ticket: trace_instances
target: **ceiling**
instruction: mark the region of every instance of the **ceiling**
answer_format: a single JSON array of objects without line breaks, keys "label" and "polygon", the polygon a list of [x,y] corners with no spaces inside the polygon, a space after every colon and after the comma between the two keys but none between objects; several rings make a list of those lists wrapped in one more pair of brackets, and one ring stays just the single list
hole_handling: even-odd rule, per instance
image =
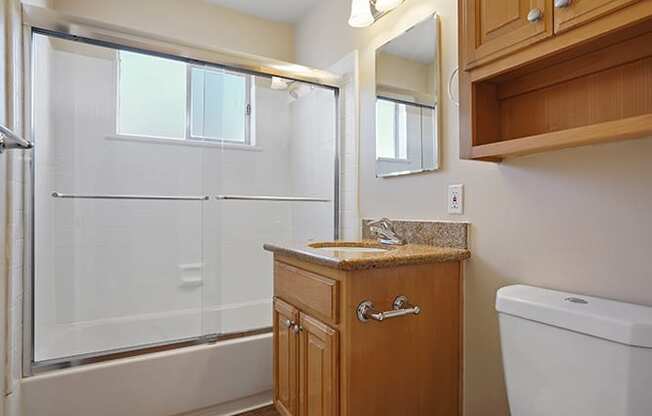
[{"label": "ceiling", "polygon": [[205,0],[210,3],[262,18],[279,22],[292,23],[298,22],[311,8],[317,4],[319,0]]},{"label": "ceiling", "polygon": [[398,56],[424,64],[431,64],[435,58],[436,49],[435,26],[434,19],[429,19],[413,27],[403,34],[383,46],[381,50],[385,53]]}]

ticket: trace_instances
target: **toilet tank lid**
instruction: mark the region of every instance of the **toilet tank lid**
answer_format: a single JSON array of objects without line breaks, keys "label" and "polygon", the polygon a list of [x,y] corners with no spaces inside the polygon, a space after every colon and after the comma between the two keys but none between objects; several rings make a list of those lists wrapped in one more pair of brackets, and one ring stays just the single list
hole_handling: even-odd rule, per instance
[{"label": "toilet tank lid", "polygon": [[652,307],[587,296],[545,289],[523,285],[511,285],[498,290],[496,300],[496,310],[499,312],[598,337],[632,346],[652,348]]}]

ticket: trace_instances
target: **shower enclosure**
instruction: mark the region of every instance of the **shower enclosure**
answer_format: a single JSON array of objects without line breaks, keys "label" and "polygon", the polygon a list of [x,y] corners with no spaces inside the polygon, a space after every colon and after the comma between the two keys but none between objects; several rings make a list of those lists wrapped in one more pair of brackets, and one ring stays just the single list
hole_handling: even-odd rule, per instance
[{"label": "shower enclosure", "polygon": [[115,41],[115,37],[83,36],[45,27],[30,27],[31,107],[30,115],[33,141],[31,227],[33,244],[31,266],[26,281],[31,294],[25,319],[29,369],[46,369],[141,351],[210,342],[268,331],[271,326],[272,270],[271,256],[262,249],[263,242],[283,240],[330,240],[338,236],[338,88],[334,80],[313,70],[287,64],[240,64],[231,59],[223,61],[203,51]]}]

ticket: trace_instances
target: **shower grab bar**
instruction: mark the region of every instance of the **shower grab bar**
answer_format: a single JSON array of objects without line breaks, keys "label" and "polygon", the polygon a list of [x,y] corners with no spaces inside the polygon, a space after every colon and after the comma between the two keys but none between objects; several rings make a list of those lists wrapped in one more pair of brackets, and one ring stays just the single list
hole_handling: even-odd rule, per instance
[{"label": "shower grab bar", "polygon": [[156,195],[97,195],[75,194],[66,194],[58,192],[54,192],[50,195],[55,198],[68,199],[97,199],[120,200],[157,200],[190,201],[204,201],[209,200],[209,196],[178,196]]},{"label": "shower grab bar", "polygon": [[33,148],[33,143],[29,141],[22,138],[6,127],[0,123],[0,154],[4,152],[4,150],[17,149],[29,149]]},{"label": "shower grab bar", "polygon": [[270,196],[256,195],[252,196],[240,195],[217,195],[215,198],[218,200],[230,200],[253,201],[260,201],[283,202],[331,202],[330,199],[317,198],[309,197],[292,197]]}]

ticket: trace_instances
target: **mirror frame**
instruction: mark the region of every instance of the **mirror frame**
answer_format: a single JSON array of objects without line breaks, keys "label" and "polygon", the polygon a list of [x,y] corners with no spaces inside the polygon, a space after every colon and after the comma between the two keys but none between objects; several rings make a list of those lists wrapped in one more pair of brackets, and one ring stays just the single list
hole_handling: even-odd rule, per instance
[{"label": "mirror frame", "polygon": [[[389,178],[417,174],[433,172],[437,171],[441,169],[441,134],[442,130],[441,91],[441,46],[440,23],[439,15],[434,12],[416,22],[405,29],[393,35],[375,48],[373,56],[374,62],[374,109],[378,98],[377,65],[377,57],[379,50],[392,41],[403,35],[413,28],[420,24],[432,19],[434,23],[434,33],[436,49],[434,64],[434,84],[435,88],[434,95],[435,118],[436,123],[434,131],[436,136],[434,141],[436,145],[434,165],[432,168],[424,168],[406,171],[400,171],[383,174],[379,174],[377,165],[378,159],[376,155],[374,157],[375,163],[374,165],[376,178]],[[377,142],[376,121],[376,111],[374,110],[374,153],[376,150]]]}]

